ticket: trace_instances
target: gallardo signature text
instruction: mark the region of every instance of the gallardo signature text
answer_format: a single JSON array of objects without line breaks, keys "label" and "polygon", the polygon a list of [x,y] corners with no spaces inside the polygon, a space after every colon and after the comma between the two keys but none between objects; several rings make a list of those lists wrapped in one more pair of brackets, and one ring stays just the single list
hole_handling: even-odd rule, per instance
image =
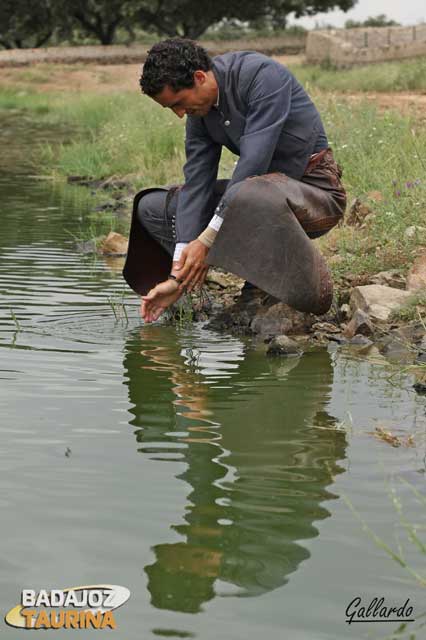
[{"label": "gallardo signature text", "polygon": [[413,608],[409,603],[408,598],[403,605],[397,606],[386,606],[384,597],[379,598],[375,597],[367,605],[363,605],[361,597],[358,596],[353,599],[346,608],[346,621],[349,625],[353,622],[381,622],[385,621],[389,622],[414,621],[413,614]]}]

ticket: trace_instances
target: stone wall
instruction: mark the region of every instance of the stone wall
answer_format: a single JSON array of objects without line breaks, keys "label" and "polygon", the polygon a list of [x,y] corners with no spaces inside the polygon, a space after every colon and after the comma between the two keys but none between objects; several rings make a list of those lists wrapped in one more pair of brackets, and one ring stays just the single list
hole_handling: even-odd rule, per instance
[{"label": "stone wall", "polygon": [[314,63],[322,63],[327,62],[338,67],[343,67],[366,63],[394,60],[419,56],[426,56],[426,24],[422,24],[411,27],[396,27],[345,29],[309,32],[307,41],[306,56],[308,61]]}]

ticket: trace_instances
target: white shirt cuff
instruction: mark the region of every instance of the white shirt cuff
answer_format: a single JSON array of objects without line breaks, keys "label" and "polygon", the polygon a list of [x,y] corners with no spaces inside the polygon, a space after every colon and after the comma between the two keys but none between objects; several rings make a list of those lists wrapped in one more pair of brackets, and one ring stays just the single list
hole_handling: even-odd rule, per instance
[{"label": "white shirt cuff", "polygon": [[210,221],[208,226],[214,230],[214,231],[218,232],[223,222],[223,218],[215,214]]},{"label": "white shirt cuff", "polygon": [[189,243],[177,243],[175,247],[173,258],[173,262],[175,262],[179,261],[180,258],[183,250]]}]

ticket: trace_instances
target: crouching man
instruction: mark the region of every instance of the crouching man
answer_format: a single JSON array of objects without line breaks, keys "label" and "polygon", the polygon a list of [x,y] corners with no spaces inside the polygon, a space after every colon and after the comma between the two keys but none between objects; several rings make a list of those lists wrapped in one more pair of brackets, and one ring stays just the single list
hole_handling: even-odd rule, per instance
[{"label": "crouching man", "polygon": [[[320,116],[311,99],[286,67],[265,55],[250,51],[233,52],[211,58],[201,46],[189,40],[175,38],[153,45],[145,62],[140,82],[142,91],[162,107],[170,108],[180,118],[186,117],[186,161],[184,168],[185,183],[181,186],[146,189],[135,198],[127,261],[123,273],[128,284],[142,296],[141,315],[148,322],[155,320],[185,292],[203,284],[210,264],[220,266],[299,310],[320,314],[327,312],[332,300],[332,281],[325,261],[311,240],[329,231],[342,218],[346,203],[345,192],[340,180],[341,172],[334,160]],[[217,180],[218,168],[223,145],[239,157],[230,180]]]}]

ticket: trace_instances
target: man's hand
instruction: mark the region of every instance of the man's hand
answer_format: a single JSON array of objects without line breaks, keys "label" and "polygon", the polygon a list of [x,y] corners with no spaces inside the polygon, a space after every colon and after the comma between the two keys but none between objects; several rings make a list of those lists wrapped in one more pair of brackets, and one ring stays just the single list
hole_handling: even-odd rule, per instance
[{"label": "man's hand", "polygon": [[195,286],[200,286],[204,283],[209,267],[205,262],[209,249],[200,240],[194,240],[187,245],[183,250],[180,258],[178,262],[173,264],[173,272],[181,283],[180,286],[181,290],[185,290],[192,291]]},{"label": "man's hand", "polygon": [[140,313],[145,322],[151,322],[157,320],[164,311],[166,309],[172,304],[180,298],[183,292],[179,287],[179,285],[173,278],[160,283],[150,290],[146,296],[142,296]]}]

